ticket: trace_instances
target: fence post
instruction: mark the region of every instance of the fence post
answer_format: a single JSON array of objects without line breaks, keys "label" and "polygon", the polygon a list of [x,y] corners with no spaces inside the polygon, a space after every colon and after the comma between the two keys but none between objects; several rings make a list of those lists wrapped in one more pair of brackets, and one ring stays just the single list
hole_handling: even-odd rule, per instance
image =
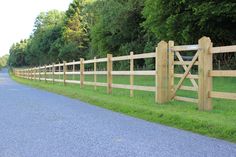
[{"label": "fence post", "polygon": [[31,68],[31,80],[35,79],[34,78],[34,68]]},{"label": "fence post", "polygon": [[67,70],[66,61],[63,61],[63,81],[65,86],[66,84],[66,78],[67,80],[66,75]]},{"label": "fence post", "polygon": [[74,75],[75,69],[75,60],[73,60],[73,80],[75,80],[75,73]]},{"label": "fence post", "polygon": [[174,51],[172,51],[172,49],[174,46],[174,41],[169,41],[168,44],[168,53],[169,59],[168,57],[169,61],[169,71],[168,75],[169,79],[168,84],[168,100],[170,101],[172,98],[174,94]]},{"label": "fence post", "polygon": [[45,82],[47,82],[47,77],[46,79],[47,75],[47,69],[45,64],[44,68],[44,72]]},{"label": "fence post", "polygon": [[29,67],[28,71],[29,75],[29,80],[31,80],[31,69]]},{"label": "fence post", "polygon": [[39,75],[39,81],[41,81],[41,71],[40,67],[38,67]]},{"label": "fence post", "polygon": [[52,79],[53,85],[55,82],[55,74],[54,76],[55,72],[55,63],[53,63],[52,68]]},{"label": "fence post", "polygon": [[59,71],[59,81],[61,78],[61,73],[60,75],[61,69],[61,63],[59,61],[58,73]]},{"label": "fence post", "polygon": [[33,79],[33,68],[30,68],[30,75],[32,81]]},{"label": "fence post", "polygon": [[32,80],[34,80],[34,66],[31,71],[32,73]]},{"label": "fence post", "polygon": [[198,79],[199,85],[198,96],[199,100],[198,105],[199,110],[211,110],[212,108],[212,101],[210,97],[209,98],[209,94],[212,90],[212,78],[213,77],[209,76],[209,71],[213,70],[212,69],[212,55],[211,50],[213,45],[211,42],[210,38],[206,37],[202,37],[198,42],[200,51],[199,56],[199,64],[198,68],[199,74],[199,81]]},{"label": "fence post", "polygon": [[110,94],[112,93],[112,54],[107,54],[107,93]]},{"label": "fence post", "polygon": [[134,81],[134,73],[133,75],[134,71],[134,61],[133,57],[134,53],[132,52],[130,52],[130,97],[133,97],[134,95],[133,89]]},{"label": "fence post", "polygon": [[33,80],[33,68],[30,68],[30,79]]},{"label": "fence post", "polygon": [[34,67],[34,79],[36,82],[36,67]]},{"label": "fence post", "polygon": [[30,67],[29,72],[29,80],[33,79],[32,78],[32,77],[31,74],[32,76],[31,72],[32,72]]},{"label": "fence post", "polygon": [[82,58],[80,58],[80,88],[83,88],[84,84],[84,59]]},{"label": "fence post", "polygon": [[164,41],[160,41],[162,42],[159,42],[157,47],[156,50],[156,102],[159,103],[164,103],[168,102],[168,68],[167,63],[168,65],[167,58],[167,50],[168,44]]},{"label": "fence post", "polygon": [[96,57],[94,57],[94,90],[98,89],[97,88],[96,85],[97,79],[97,75],[96,74],[97,68]]},{"label": "fence post", "polygon": [[29,79],[28,70],[27,68],[26,71],[26,78]]}]

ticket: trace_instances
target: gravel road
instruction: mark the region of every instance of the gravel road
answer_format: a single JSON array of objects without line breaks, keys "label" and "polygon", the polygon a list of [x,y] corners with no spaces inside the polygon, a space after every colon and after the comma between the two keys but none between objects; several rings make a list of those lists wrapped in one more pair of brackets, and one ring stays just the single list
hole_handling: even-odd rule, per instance
[{"label": "gravel road", "polygon": [[0,71],[0,157],[236,157],[236,144],[231,143],[221,140],[210,138],[189,132],[161,125],[148,122],[117,113],[104,109],[73,99],[68,98],[63,96],[18,84],[10,79],[6,70]]}]

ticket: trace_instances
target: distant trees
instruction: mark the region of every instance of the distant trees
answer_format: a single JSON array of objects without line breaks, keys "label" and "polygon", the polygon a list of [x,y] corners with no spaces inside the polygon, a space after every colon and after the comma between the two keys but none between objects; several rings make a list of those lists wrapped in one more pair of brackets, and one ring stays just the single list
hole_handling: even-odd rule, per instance
[{"label": "distant trees", "polygon": [[9,55],[5,55],[1,57],[0,58],[0,70],[3,66],[4,68],[7,64],[8,59]]},{"label": "distant trees", "polygon": [[28,40],[21,40],[20,42],[12,45],[10,49],[10,52],[9,61],[8,61],[10,66],[25,66],[26,64],[25,60],[26,58],[26,53],[27,53],[26,49]]},{"label": "distant trees", "polygon": [[26,49],[26,64],[31,65],[33,65],[48,64],[52,62],[57,61],[57,57],[59,53],[56,47],[58,42],[62,36],[61,31],[63,24],[64,16],[65,18],[64,12],[60,12],[56,10],[54,10],[46,13],[42,13],[37,17],[34,25],[35,29],[34,29],[33,33],[28,41]]},{"label": "distant trees", "polygon": [[[41,13],[36,19],[35,23],[35,27],[32,34],[29,39],[23,40],[18,43],[12,45],[10,52],[9,63],[13,66],[32,66],[52,63],[64,60],[68,61],[77,60],[82,57],[85,58],[93,58],[94,56],[103,57],[108,53],[112,53],[115,56],[128,54],[131,50],[137,53],[153,51],[157,43],[161,40],[174,40],[178,44],[189,44],[196,43],[199,38],[204,35],[211,37],[215,45],[236,44],[236,3],[232,0],[200,0],[196,1],[190,0],[182,0],[180,1],[172,0],[96,0],[74,0],[70,5],[66,12],[62,12],[54,10],[45,13]],[[147,65],[153,68],[153,61],[146,60],[135,63],[141,66]],[[231,56],[221,57],[215,59],[229,58],[235,62],[235,55]]]},{"label": "distant trees", "polygon": [[62,35],[61,31],[65,16],[63,12],[60,12],[56,10],[55,10],[44,13],[40,13],[40,14],[36,19],[34,26],[33,34],[31,35],[29,39],[27,39],[23,40],[18,43],[14,44],[13,45],[10,50],[10,52],[9,63],[13,66],[33,65],[48,64],[50,63],[58,60],[56,56],[58,56],[59,52],[58,53],[58,48],[55,48],[60,40],[60,39]]}]

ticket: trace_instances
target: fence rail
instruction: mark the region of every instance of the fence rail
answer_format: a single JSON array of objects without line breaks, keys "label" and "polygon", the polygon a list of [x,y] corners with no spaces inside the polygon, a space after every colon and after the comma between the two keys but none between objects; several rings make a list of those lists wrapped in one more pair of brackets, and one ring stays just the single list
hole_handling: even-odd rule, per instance
[{"label": "fence rail", "polygon": [[[236,52],[236,45],[231,46],[213,47],[210,38],[204,37],[199,40],[197,45],[182,45],[178,46],[174,45],[174,41],[169,41],[168,43],[161,41],[156,48],[155,52],[139,54],[130,53],[130,55],[113,57],[110,53],[106,58],[96,58],[89,60],[80,59],[80,61],[66,62],[38,67],[23,69],[13,69],[13,73],[18,77],[34,80],[38,80],[48,82],[60,82],[66,85],[67,83],[76,84],[80,84],[81,89],[85,85],[94,86],[95,91],[98,86],[107,87],[107,93],[111,94],[113,88],[127,89],[130,90],[130,97],[134,96],[133,90],[138,90],[151,92],[155,92],[155,99],[157,103],[164,103],[174,99],[180,101],[184,101],[198,104],[200,110],[212,110],[212,98],[219,98],[236,100],[236,93],[229,93],[212,91],[212,77],[236,77],[236,70],[213,70],[212,63],[213,54],[223,53]],[[145,59],[148,58],[155,58],[155,70],[134,70],[134,60],[141,59]],[[155,86],[144,86],[134,85],[134,76],[155,76]],[[113,71],[113,62],[129,61],[130,71]],[[129,84],[114,84],[112,76],[130,76]],[[197,92],[199,98],[193,98],[178,96],[176,92],[182,90]],[[97,82],[97,75],[107,75],[107,82]],[[194,56],[183,57],[180,52],[196,51]],[[107,69],[99,71],[97,67],[97,63],[107,63]],[[93,64],[93,71],[85,71],[85,64]],[[176,73],[175,66],[182,66],[184,73]],[[93,81],[91,82],[85,81],[85,75],[93,75]],[[192,74],[191,70],[193,66],[197,66],[198,74]],[[182,83],[187,79],[189,79],[192,86],[187,86]],[[175,81],[175,77],[180,79],[176,85]],[[75,76],[80,76],[80,80],[75,80]],[[72,70],[68,70],[68,66],[72,66]],[[74,68],[79,65],[79,69]],[[67,78],[72,75],[72,79]]]}]

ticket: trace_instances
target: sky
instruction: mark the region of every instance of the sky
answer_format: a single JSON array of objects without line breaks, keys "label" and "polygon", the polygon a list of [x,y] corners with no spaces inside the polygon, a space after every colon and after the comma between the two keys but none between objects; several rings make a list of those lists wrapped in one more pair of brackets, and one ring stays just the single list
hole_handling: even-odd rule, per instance
[{"label": "sky", "polygon": [[38,13],[48,11],[54,9],[55,9],[63,11],[67,10],[69,5],[73,0],[4,0],[0,2],[0,37],[0,56],[2,56],[9,53],[9,50],[12,44],[18,42],[22,39],[28,38],[32,32],[35,19],[40,14]]}]

